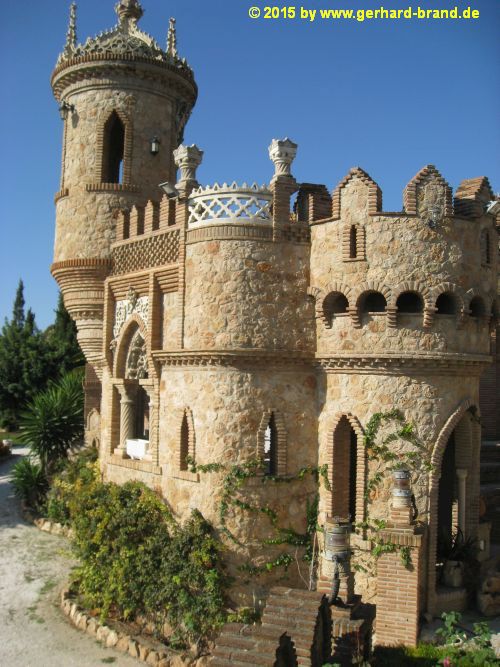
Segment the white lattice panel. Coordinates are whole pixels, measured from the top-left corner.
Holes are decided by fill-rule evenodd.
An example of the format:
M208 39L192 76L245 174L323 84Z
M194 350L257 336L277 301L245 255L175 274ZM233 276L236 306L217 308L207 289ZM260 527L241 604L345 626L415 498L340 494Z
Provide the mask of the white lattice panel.
M193 190L189 202L189 226L198 226L204 223L220 220L226 223L254 222L261 223L268 223L272 221L271 212L272 194L266 187L255 184L249 186L245 183L240 186L235 183L230 185L224 184L220 185L216 183L214 186Z

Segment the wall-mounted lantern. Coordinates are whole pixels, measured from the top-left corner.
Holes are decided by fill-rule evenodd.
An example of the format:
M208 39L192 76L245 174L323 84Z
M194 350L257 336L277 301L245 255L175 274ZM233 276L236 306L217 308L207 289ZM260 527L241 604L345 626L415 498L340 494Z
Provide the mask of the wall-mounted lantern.
M156 155L159 153L160 147L160 140L155 136L151 139L150 150L150 151L152 155Z
M75 112L75 106L71 104L69 104L65 101L62 101L59 107L59 111L61 119L61 120L66 121L70 112L73 113Z

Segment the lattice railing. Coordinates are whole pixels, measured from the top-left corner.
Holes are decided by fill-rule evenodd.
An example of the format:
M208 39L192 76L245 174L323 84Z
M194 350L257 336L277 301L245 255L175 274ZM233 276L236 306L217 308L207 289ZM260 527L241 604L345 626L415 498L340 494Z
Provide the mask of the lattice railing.
M240 186L235 183L229 184L215 185L194 190L191 194L189 202L189 226L195 226L216 220L220 220L226 223L254 222L259 223L271 223L272 219L271 210L272 194L266 186L250 185L244 184Z

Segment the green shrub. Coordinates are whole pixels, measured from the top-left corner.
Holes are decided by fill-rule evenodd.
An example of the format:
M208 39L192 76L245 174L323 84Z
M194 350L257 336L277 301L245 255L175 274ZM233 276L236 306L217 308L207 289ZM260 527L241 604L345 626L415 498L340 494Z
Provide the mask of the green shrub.
M196 511L184 526L178 526L160 497L141 483L129 482L122 486L100 482L95 475L93 480L83 483L81 478L76 481L70 494L69 509L76 553L81 563L76 572L78 589L86 606L99 609L103 619L112 612L125 619L142 614L153 620L159 631L167 620L174 632L171 642L181 643L210 636L225 621L224 602L224 584L218 543L212 538L210 525Z
M78 482L80 486L89 485L100 478L98 466L94 465L97 460L97 451L94 449L87 448L82 450L72 459L62 462L60 471L51 478L50 487L47 495L45 515L52 521L65 525L70 524L70 510L69 505L74 492L74 485Z
M36 395L21 416L19 441L30 447L32 453L38 457L44 471L52 471L59 460L67 458L70 449L82 440L83 432L83 398L82 375L81 371L73 371L61 379L57 384L53 383L48 389Z
M48 482L45 473L40 465L29 458L23 458L13 467L11 480L16 494L19 497L30 507L36 510L40 509L43 504L48 487Z

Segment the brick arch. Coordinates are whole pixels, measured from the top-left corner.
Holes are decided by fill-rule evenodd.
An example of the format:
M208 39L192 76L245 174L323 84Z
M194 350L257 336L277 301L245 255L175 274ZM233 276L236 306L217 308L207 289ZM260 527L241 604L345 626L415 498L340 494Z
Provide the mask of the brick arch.
M323 315L322 306L323 302L326 297L326 293L323 289L313 286L307 287L307 294L314 299L315 303L315 317L318 319L323 319Z
M464 301L463 290L461 290L459 286L448 282L443 282L431 288L430 293L430 307L434 308L437 300L440 295L445 293L449 293L453 295L457 301L457 313L463 312L464 308Z
M386 298L388 308L392 303L393 299L392 295L392 291L389 287L384 284L380 282L374 281L368 281L358 286L353 292L353 300L358 308L360 299L363 294L367 292L379 292Z
M100 420L101 416L99 410L96 408L92 408L89 412L86 419L86 427L88 430L92 430L96 428L99 429ZM95 427L95 421L98 424Z
M332 491L328 491L321 486L319 495L323 496L321 504L322 510L330 513L332 509L333 497L335 490L334 478L336 473L334 469L335 443L337 432L342 420L346 420L356 435L357 445L356 495L355 502L356 522L364 521L366 512L365 509L365 498L367 467L366 449L364 443L364 431L357 417L349 412L337 412L327 432L327 444L325 449L326 457L322 460L328 464L328 477Z
M495 297L492 298L483 291L476 288L470 288L466 293L464 299L464 309L467 313L470 307L470 304L473 298L478 297L482 299L484 303L487 310L489 310L488 305L492 306L492 303L495 299Z
M430 291L428 287L425 283L418 281L404 281L392 290L394 305L395 305L399 296L405 292L413 292L419 295L422 299L424 309L428 309L432 307L431 302Z
M428 582L427 591L429 611L434 611L436 603L436 582L435 565L437 554L437 521L439 493L439 483L441 475L442 458L450 437L468 411L475 410L477 415L479 412L476 403L470 397L462 401L445 422L433 447L431 458L432 469L429 476L429 499L428 518L429 526L428 569ZM471 467L474 471L474 458L479 455L475 442L471 444ZM475 429L471 429L471 434L476 435Z
M104 168L104 135L106 125L114 112L123 124L125 133L124 140L123 163L123 184L131 184L133 141L133 122L129 113L117 107L113 107L102 112L99 119L97 127L96 144L96 154L99 158L96 162L96 182L102 183Z
M277 443L276 462L277 476L285 476L287 473L287 435L285 423L282 413L278 410L274 409L266 409L262 415L257 433L257 456L260 460L264 460L265 446L265 434L272 416L274 415L274 420L277 433Z
M113 377L117 378L124 374L124 369L127 355L130 343L134 334L139 330L146 343L148 342L148 335L146 325L140 316L135 312L126 321L122 328L117 341L116 350L113 365ZM154 368L148 354L148 373L152 378Z

